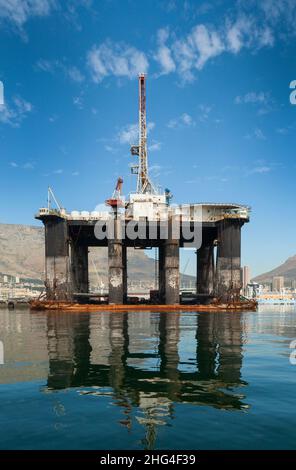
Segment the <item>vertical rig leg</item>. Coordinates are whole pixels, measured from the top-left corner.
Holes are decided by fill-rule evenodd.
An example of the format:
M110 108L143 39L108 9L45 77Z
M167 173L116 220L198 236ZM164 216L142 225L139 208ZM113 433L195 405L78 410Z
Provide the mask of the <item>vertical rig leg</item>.
M127 303L127 261L127 249L126 245L122 245L122 257L123 275L123 303Z
M212 295L214 288L214 247L213 240L206 240L197 252L197 295Z
M241 222L238 220L225 220L219 224L218 229L217 269L217 293L219 297L225 300L235 300L239 299L241 284L241 277L240 273L241 265Z
M71 271L72 277L73 291L79 293L88 293L89 289L88 268L88 246L76 244L72 241L71 248Z
M165 253L165 249L164 245L160 245L159 248L159 254L158 271L158 275L159 295L159 302L162 304L166 303L165 302Z
M164 242L164 278L165 300L165 304L179 304L180 300L180 284L179 261L179 240L173 239L172 230L172 221L169 221L168 239Z
M73 294L70 276L69 255L69 245L67 221L57 217L44 221L45 229L45 281L47 298L53 300L72 300L72 294Z
M115 227L114 232L114 237L108 239L108 254L109 276L109 304L123 304L124 298L124 290L123 267L122 240L121 235L121 229L120 220L115 219L114 223Z
M45 282L47 298L53 300L71 300L73 295L70 276L69 249L68 226L66 220L57 217L44 221L45 229Z

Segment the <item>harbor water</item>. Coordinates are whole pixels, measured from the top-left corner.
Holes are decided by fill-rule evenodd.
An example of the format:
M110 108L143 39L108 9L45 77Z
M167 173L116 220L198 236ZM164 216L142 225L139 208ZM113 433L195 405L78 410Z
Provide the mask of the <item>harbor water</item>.
M296 306L260 306L258 312L212 313L103 312L89 313L31 312L25 309L0 310L0 340L3 351L0 367L0 449L296 449L296 363L295 359L296 333Z

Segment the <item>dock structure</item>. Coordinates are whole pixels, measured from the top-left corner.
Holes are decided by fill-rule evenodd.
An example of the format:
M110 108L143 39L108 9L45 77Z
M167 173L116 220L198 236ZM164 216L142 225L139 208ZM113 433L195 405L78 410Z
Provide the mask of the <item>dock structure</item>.
M137 174L137 191L130 194L129 199L124 201L121 194L123 180L119 177L113 196L105 202L110 210L102 211L73 211L69 213L59 205L50 188L47 207L40 208L35 217L44 223L45 231L45 276L46 296L48 300L71 301L89 292L88 271L88 247L108 247L108 266L109 292L108 299L110 304L123 304L127 302L127 248L149 249L153 247L158 248L158 300L160 304L178 304L180 297L180 279L179 258L180 248L187 247L194 248L197 254L196 261L197 268L196 297L200 302L215 297L223 301L239 299L241 286L241 228L249 219L249 207L240 204L228 203L204 203L172 205L170 200L172 196L168 188L163 192L156 189L148 174L146 119L146 103L145 74L139 74L139 144L131 146L131 154L138 157L138 164L132 165L132 173ZM52 208L50 201L51 196L56 204L56 208Z

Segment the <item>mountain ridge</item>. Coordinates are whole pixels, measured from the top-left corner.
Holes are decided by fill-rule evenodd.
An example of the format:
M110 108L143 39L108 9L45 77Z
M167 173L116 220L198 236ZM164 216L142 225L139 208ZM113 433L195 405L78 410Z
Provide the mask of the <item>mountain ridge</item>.
M268 283L272 282L272 278L276 276L284 276L286 282L290 282L296 279L296 255L292 255L286 260L281 264L275 268L267 272L261 274L251 279L261 284Z
M44 228L32 225L12 224L8 224L0 223L0 273L12 276L17 276L23 279L44 280ZM128 277L130 281L140 281L153 283L155 276L155 260L147 256L143 250L136 250L129 247L128 260ZM108 278L108 268L107 247L105 248L90 248L89 261L89 275L90 285L98 285L98 283L103 283L107 286ZM193 276L181 274L182 280L194 280Z

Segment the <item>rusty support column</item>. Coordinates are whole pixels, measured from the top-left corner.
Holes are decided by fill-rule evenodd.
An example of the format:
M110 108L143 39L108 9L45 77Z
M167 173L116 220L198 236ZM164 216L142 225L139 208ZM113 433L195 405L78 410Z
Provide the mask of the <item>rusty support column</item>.
M165 304L179 304L180 298L180 288L179 259L179 240L173 238L172 227L172 222L170 219L168 230L168 237L164 244L164 278L165 300Z
M128 293L127 284L127 249L126 245L122 245L122 257L123 275L123 303L127 303L127 297Z
M73 287L73 291L79 293L88 293L89 288L88 269L88 246L73 243L72 241L71 248L71 270Z
M166 303L165 302L165 269L164 262L165 258L164 253L165 253L165 249L164 245L160 245L159 248L159 254L158 259L159 257L158 266L158 276L159 296L159 302L162 304Z
M123 299L124 293L123 266L122 244L121 229L121 221L115 218L114 223L114 236L108 239L108 253L109 275L109 304L123 304L124 298Z
M213 293L214 289L214 247L213 240L206 240L197 252L197 295L209 295Z
M235 300L239 299L241 284L241 228L242 224L240 220L224 220L218 224L218 237L217 260L217 270L216 274L217 278L217 295L224 300Z
M69 247L68 228L67 221L58 217L54 217L49 220L44 221L45 229L45 282L47 298L51 300L72 300L72 288L70 276Z

